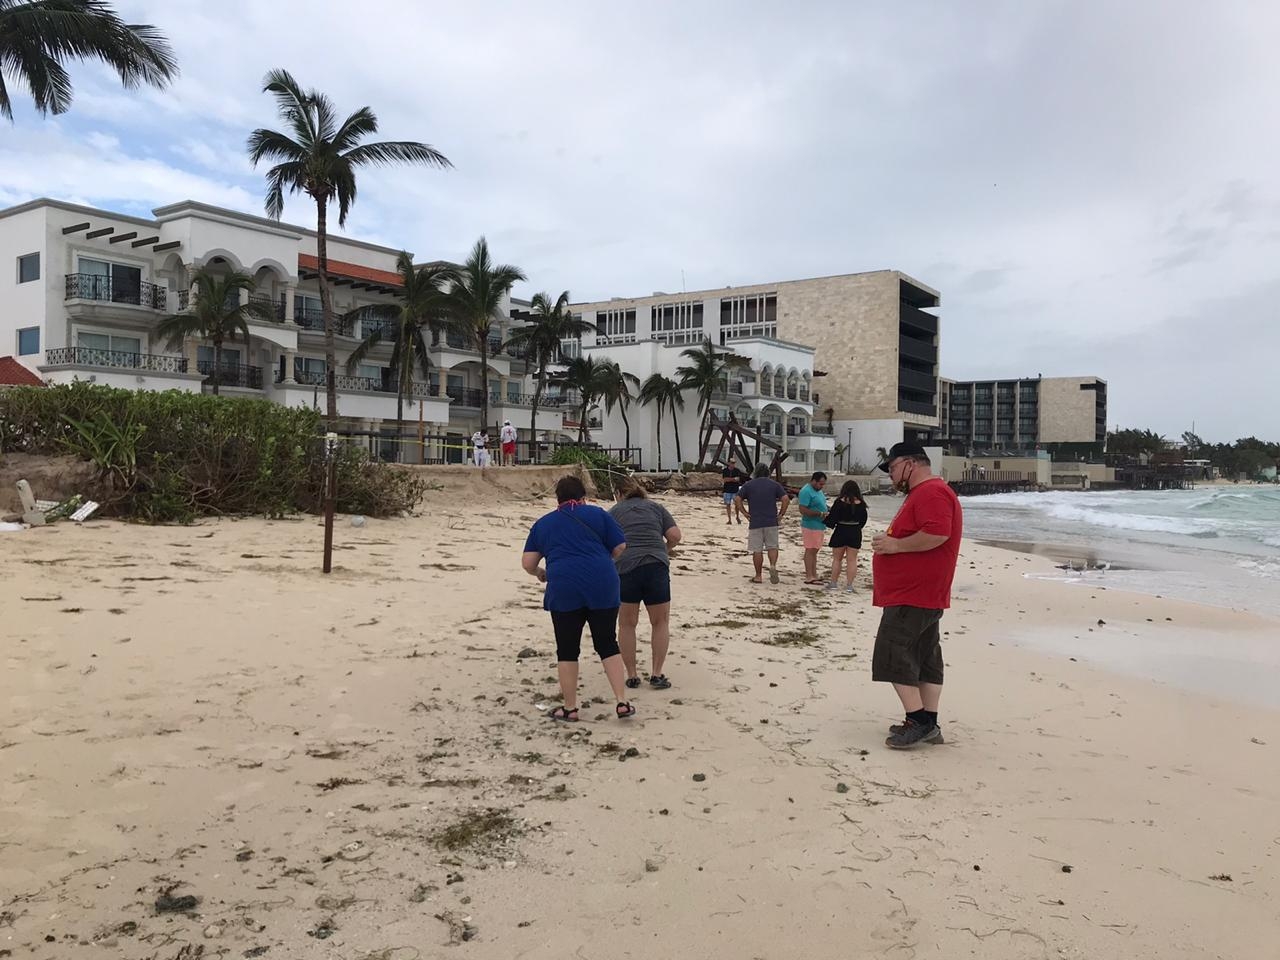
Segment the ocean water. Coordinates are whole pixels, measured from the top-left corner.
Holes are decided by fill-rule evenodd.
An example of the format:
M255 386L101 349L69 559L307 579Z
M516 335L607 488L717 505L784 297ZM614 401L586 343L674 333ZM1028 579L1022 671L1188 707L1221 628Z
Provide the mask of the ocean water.
M1273 485L1231 485L1176 491L1061 492L1007 494L964 498L966 535L973 539L1020 543L1035 552L1053 557L1063 564L1059 579L1097 584L1280 616L1280 487Z

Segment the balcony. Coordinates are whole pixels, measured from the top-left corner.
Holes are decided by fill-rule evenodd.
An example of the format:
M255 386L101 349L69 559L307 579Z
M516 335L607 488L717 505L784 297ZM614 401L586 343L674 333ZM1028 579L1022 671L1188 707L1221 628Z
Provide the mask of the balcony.
M907 388L932 394L936 392L937 381L936 377L900 366L898 373L900 387Z
M155 310L167 310L167 287L151 283L123 278L115 278L93 274L68 274L65 278L65 300L80 300L145 307Z
M459 406L478 409L482 405L484 394L483 389L448 386L444 391L446 396Z
M899 398L898 405L899 411L932 418L937 416L937 407L933 404Z
M197 370L206 377L205 384L210 386L216 378L219 387L236 387L258 390L263 388L263 371L261 367L238 364L223 364L214 377L215 365L213 361L197 361Z
M275 320L282 322L285 318L285 303L282 301L273 300L270 296L262 294L250 294L248 298L249 303L260 307L264 307Z
M90 366L174 374L187 374L188 362L185 357L179 357L115 351L89 348L74 347L51 349L46 352L46 367L76 366Z
M932 337L937 335L938 329L938 318L906 303L900 303L900 325L905 326L913 331L923 332Z
M305 330L323 333L325 328L324 323L323 310L315 308L305 308L295 311L295 322L297 326ZM355 337L356 318L350 316L346 317L334 314L334 336Z
M901 356L924 363L937 364L937 348L930 343L903 335L899 336L899 351Z

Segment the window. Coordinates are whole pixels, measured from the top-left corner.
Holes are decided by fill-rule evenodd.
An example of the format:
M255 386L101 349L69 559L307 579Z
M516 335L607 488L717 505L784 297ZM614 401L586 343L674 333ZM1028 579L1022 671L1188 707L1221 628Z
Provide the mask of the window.
M777 296L775 292L753 295L721 298L720 321L723 339L738 339L752 337L777 338Z
M312 328L322 328L323 322L323 312L319 298L305 295L295 295L294 300L295 324Z
M141 268L81 257L79 261L79 273L83 280L78 286L78 296L85 299L102 300L119 303L142 304Z
M40 276L40 254L36 252L18 257L18 283L24 283L39 280Z
M40 327L30 327L17 330L17 352L19 356L28 356L40 353Z
M507 393L508 401L512 403L518 403L520 398L520 390L521 384L519 381L511 380L507 384Z
M682 302L654 305L651 309L651 331L654 339L669 344L684 344L701 342L703 338L703 302L684 301Z
M609 309L596 312L596 328L598 337L613 343L634 342L636 338L636 310Z
M215 362L215 349L211 346L197 346L197 364L201 372L212 370ZM222 353L222 370L236 370L240 364L240 350L224 347Z
M294 366L295 380L300 383L321 386L326 384L326 366L323 358L295 357Z
M80 332L77 336L77 345L79 349L79 362L101 366L133 366L142 352L141 340L136 337Z

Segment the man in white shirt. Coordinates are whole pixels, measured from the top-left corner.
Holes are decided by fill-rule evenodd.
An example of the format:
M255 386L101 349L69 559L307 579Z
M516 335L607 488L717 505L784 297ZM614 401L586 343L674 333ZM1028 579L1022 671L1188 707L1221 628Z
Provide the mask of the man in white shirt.
M505 466L512 466L516 464L517 456L517 432L510 420L505 420L500 432L501 450L501 463Z
M479 467L483 468L488 465L488 457L487 446L488 440L487 433L478 429L472 434L471 439L474 450L474 464Z

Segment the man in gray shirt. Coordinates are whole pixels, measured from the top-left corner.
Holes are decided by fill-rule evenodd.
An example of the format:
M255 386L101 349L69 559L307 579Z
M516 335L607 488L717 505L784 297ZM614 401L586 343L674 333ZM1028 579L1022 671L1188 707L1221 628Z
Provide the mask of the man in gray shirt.
M619 502L609 511L624 533L627 549L615 560L620 580L620 598L618 642L627 673L626 686L632 688L640 687L637 662L637 631L640 603L644 604L650 621L652 664L649 683L653 689L668 689L672 684L663 672L670 641L670 617L671 595L669 564L669 552L681 541L681 532L674 519L665 507L647 498L643 489L634 479L627 477L615 482Z
M734 503L749 518L748 548L752 555L755 573L752 583L763 583L763 552L767 547L770 566L770 582L776 585L779 581L777 569L779 524L787 509L790 498L785 488L769 476L769 467L760 462L753 472L753 479L742 485Z

